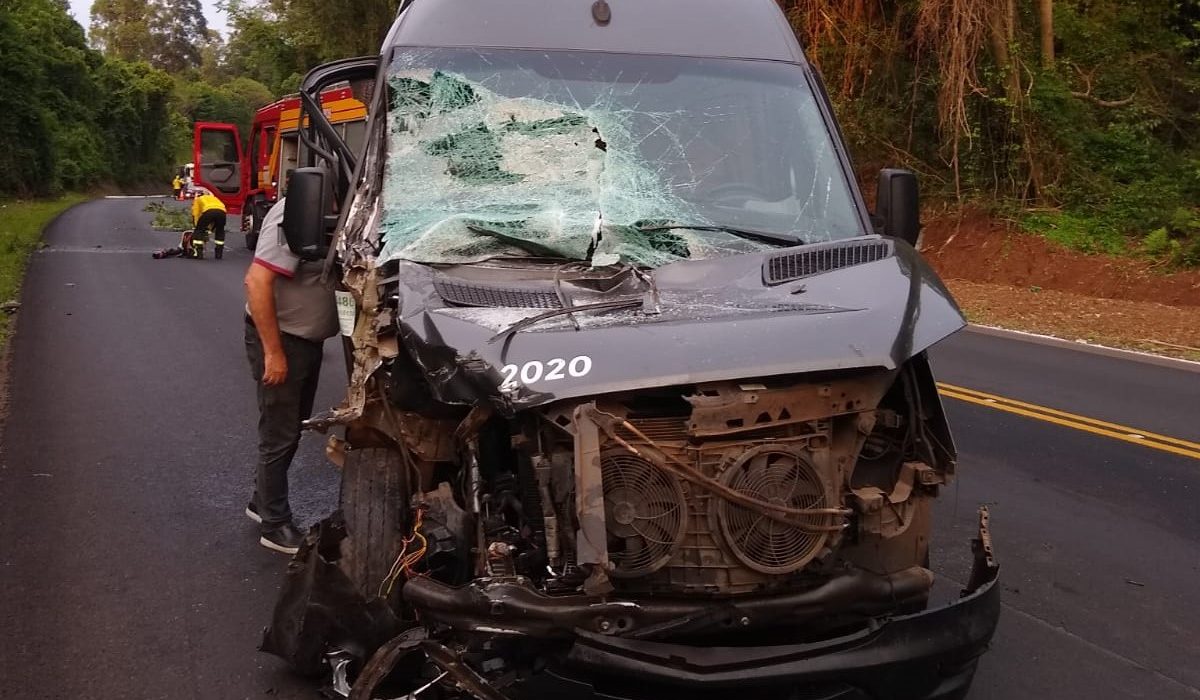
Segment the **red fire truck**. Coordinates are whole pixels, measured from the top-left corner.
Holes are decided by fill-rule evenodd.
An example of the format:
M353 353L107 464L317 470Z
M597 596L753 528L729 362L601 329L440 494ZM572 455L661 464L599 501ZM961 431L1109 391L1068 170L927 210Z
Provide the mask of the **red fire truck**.
M195 166L195 184L209 190L224 202L230 216L240 216L247 247L254 249L263 217L285 186L287 175L296 165L300 133L301 102L299 96L291 95L263 107L256 112L251 127L249 141L243 151L237 124L198 121L194 128L193 159ZM350 146L357 150L365 137L367 111L365 103L354 97L351 87L345 85L332 87L322 93L321 100L324 113Z

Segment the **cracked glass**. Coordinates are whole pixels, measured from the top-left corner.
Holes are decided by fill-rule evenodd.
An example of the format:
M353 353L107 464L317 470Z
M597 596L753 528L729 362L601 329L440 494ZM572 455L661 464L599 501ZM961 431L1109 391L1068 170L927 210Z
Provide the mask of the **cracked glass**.
M583 260L597 266L621 262L645 267L759 251L787 244L764 240L763 233L804 244L863 235L845 172L802 68L771 62L662 56L509 50L398 49L390 64L381 260L401 259L427 263L468 263L501 256Z

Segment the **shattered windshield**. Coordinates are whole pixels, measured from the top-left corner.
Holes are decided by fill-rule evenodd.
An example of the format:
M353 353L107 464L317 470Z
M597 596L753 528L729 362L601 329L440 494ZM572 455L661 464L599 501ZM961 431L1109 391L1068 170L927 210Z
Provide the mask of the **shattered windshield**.
M808 243L864 235L846 177L812 91L800 67L767 62L658 56L510 50L398 49L390 66L381 258L431 263L468 263L495 257L557 257L603 265L623 262L645 267L766 250L791 243Z

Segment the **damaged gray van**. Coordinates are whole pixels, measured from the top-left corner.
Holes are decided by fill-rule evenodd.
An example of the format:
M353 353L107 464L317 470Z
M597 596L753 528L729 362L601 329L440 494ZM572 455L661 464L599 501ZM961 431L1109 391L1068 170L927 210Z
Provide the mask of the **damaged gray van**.
M916 178L902 170L881 172L875 212L867 211L823 86L774 0L417 0L403 4L379 57L346 60L315 69L304 81L301 162L289 179L284 230L290 247L308 260L322 260L341 297L350 382L346 402L308 427L335 433L328 450L342 469L341 510L314 527L293 563L263 647L350 698L729 698L963 698L997 624L1000 602L986 510L981 510L970 579L952 604L930 606L931 504L956 473L956 452L925 351L965 325L951 294L913 247L919 230ZM362 151L352 151L321 113L320 91L345 81L371 109Z

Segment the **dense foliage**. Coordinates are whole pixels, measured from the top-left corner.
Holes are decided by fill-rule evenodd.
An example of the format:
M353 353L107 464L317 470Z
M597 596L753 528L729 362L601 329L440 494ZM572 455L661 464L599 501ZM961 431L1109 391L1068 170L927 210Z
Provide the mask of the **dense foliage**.
M1070 246L1090 251L1123 252L1133 245L1173 263L1200 264L1200 221L1195 210L1200 190L1200 14L1199 0L783 0L784 8L824 74L863 174L883 164L900 162L921 172L928 192L943 199L980 202Z
M920 172L931 201L978 203L1075 247L1120 253L1133 245L1175 263L1200 264L1200 117L1200 0L779 0L825 78L865 181L882 165L903 164ZM191 123L199 119L248 123L256 107L295 89L306 69L326 60L375 52L394 15L398 0L224 0L230 30L225 38L207 28L198 0L94 0L88 41L67 14L64 0L5 0L0 15L0 192L47 192L107 180L123 183L166 177L172 164L187 160Z
M45 195L107 183L125 186L167 182L174 166L190 159L191 125L197 120L233 121L248 127L254 110L277 97L278 85L274 90L248 77L213 74L214 81L203 78L206 59L219 64L224 42L207 29L198 0L97 0L93 8L90 43L79 23L69 16L66 0L7 0L0 4L0 155L0 194ZM296 66L289 75L304 69Z

